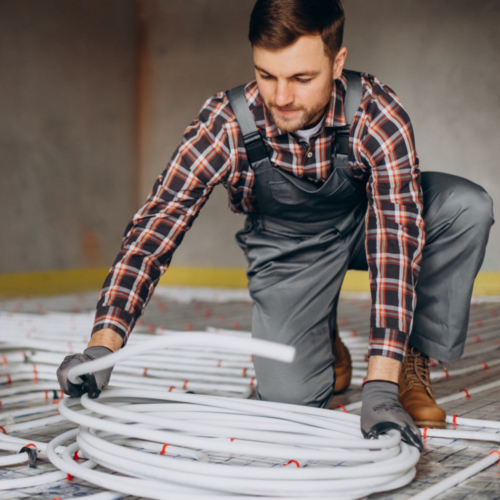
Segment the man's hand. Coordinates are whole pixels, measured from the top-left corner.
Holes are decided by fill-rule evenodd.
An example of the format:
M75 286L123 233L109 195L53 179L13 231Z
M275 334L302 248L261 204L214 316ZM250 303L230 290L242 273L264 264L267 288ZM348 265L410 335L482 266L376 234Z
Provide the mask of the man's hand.
M378 438L379 435L392 429L400 431L403 440L423 451L423 442L418 428L411 417L402 407L398 400L399 391L397 383L382 381L368 381L363 385L361 420L361 430L365 438Z
M106 347L100 346L95 346L85 349L84 354L75 354L66 356L64 360L57 371L57 377L62 391L68 395L74 397L79 397L88 392L90 398L97 398L103 389L109 382L113 367L100 371L79 376L84 382L80 385L71 383L68 379L68 373L71 368L80 364L102 357L111 353L112 351Z

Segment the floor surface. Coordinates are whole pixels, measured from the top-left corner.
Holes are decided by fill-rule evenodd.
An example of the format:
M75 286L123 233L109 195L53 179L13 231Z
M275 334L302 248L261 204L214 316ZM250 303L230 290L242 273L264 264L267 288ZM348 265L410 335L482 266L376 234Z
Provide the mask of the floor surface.
M159 287L139 325L142 330L153 332L158 326L173 330L203 330L208 327L251 331L251 304L245 292L218 293L198 291L193 299L191 292L185 292ZM453 376L433 382L433 388L437 398L477 386L498 379L500 375L500 365L489 367L488 362L500 359L500 302L487 302L477 301L472 305L465 359L445 365L448 371L482 364L480 370L465 375ZM431 438L427 438L425 450L421 457L416 478L409 486L389 493L373 495L368 498L409 499L418 492L477 461L499 446L492 443ZM94 309L97 298L97 293L77 294L57 297L0 301L0 311L22 312L39 314L47 311L88 312ZM500 421L500 387L442 405L448 414L462 417ZM500 499L500 467L495 465L437 498L444 500L475 499L486 500ZM340 328L346 335L361 339L368 336L370 301L364 296L345 296L340 299L339 310ZM72 483L66 480L48 486L15 491L0 491L0 500L24 498L52 499L84 496L100 490L76 478ZM52 464L40 463L38 470L28 469L27 465L0 468L0 481L38 473L44 469L53 470ZM47 441L72 425L45 427L35 434L18 436ZM338 404L346 405L360 400L361 390L359 386L350 389L343 395L334 397ZM253 462L245 457L213 457L214 461L226 462L232 460L242 464L249 464ZM274 466L270 459L258 465ZM487 431L500 435L500 431ZM442 369L438 364L433 370ZM225 302L228 297L233 301Z

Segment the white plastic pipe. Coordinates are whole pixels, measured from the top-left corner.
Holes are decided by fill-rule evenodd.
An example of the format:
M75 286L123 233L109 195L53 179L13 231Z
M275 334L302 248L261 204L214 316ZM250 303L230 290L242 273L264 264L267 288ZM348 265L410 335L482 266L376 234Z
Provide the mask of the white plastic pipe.
M491 453L481 460L449 477L433 486L423 491L412 497L413 500L430 500L442 493L450 489L454 486L472 477L478 473L499 461L499 457L500 449L495 453Z
M239 338L207 333L183 333L145 342L133 347L133 353L130 347L87 363L76 366L68 372L68 379L75 384L81 384L80 375L101 370L115 365L119 362L139 354L173 346L206 345L213 346L218 348L251 353L253 355L265 356L271 359L284 362L291 362L295 354L295 347L287 346L273 342L262 340Z
M291 497L306 493L316 496L322 492L356 490L360 492L349 497L354 498L398 484L403 477L408 482L414 473L413 468L419 455L417 450L400 442L399 434L376 441L363 440L359 430L359 421L356 427L338 425L336 419L346 422L345 415L323 410L293 413L288 409L294 405L283 405L287 409L279 410L280 405L271 405L257 401L230 401L220 398L187 394L156 393L115 389L104 391L98 402L84 396L81 401L98 415L120 416L120 420L131 421L132 425L121 424L114 421L107 423L106 419L83 415L65 408L66 400L61 404L61 413L82 426L80 445L85 447L84 452L104 465L129 474L137 474L138 464L153 460L150 455L141 458L140 452L127 449L118 449L109 457L110 446L104 441L98 453L95 448L97 442L87 435L86 427L97 428L110 433L117 433L134 437L186 446L206 448L226 453L239 453L269 456L269 452L283 455L285 460L291 456L300 460L302 452L306 454L306 459L334 459L337 447L347 447L379 449L366 455L352 452L345 448L337 460L363 460L362 455L371 462L385 460L385 463L345 468L309 468L303 469L287 468L275 469L240 467L227 467L218 465L187 462L172 459L169 464L177 472L168 475L164 469L154 473L149 464L148 477L154 476L157 480L169 476L174 481L181 481L181 468L191 468L193 472L186 471L183 483L209 489L216 487L225 491L249 492L250 486L254 494L274 493L280 496L287 495L286 489L291 478L301 479L288 493ZM180 400L196 404L207 404L234 412L238 408L246 411L253 406L253 413L272 416L276 419L281 415L287 421L301 422L293 432L298 436L309 428L304 422L317 428L321 426L333 432L336 427L352 436L349 440L342 439L342 432L334 433L340 436L334 448L324 456L326 450L297 448L288 445L280 452L280 445L268 446L249 441L250 435L245 438L220 440L220 436L227 430L238 432L247 432L247 422L243 422L240 430L223 426L205 425L197 431L196 426L184 425L186 434L174 434L150 428L159 425L178 428L180 423L185 423L184 414L178 421L162 418L157 422L143 414L132 414L122 408L107 408L104 402L135 398L152 399L172 401ZM235 480L240 474L257 476L257 484L242 482L242 478ZM272 433L259 431L253 436L259 440L272 438ZM219 440L210 439L204 442L202 437L192 435L201 433L205 435L219 436ZM323 485L319 480L328 481L336 476L338 481L333 485ZM284 430L275 433L273 441L280 443ZM225 475L222 482L214 476L214 469ZM364 469L370 479L361 481L359 474ZM233 425L238 425L238 414L231 413ZM64 469L71 474L78 475L72 463L70 469ZM273 483L267 483L265 477L274 476ZM284 484L275 484L279 477L283 477ZM355 416L349 415L349 420L360 420ZM311 477L312 483L306 485L307 477ZM159 462L165 462L165 457L158 457ZM323 437L323 449L328 444ZM354 482L350 483L347 477L352 477ZM199 467L208 468L204 473ZM320 416L307 415L313 412ZM401 453L394 446L401 447ZM63 465L54 462L59 468ZM89 439L93 444L89 448Z
M285 467L268 469L262 468L242 467L243 478L251 482L243 484L237 481L225 488L225 498L230 498L234 489L246 486L255 487L250 480L263 481L308 482L329 481L334 479L322 479L325 469L341 475L336 478L339 498L355 498L392 487L401 486L411 481L414 471L407 467L404 451L405 444L396 445L393 436L377 442L360 439L358 416L336 412L327 412L320 409L253 401L237 401L201 396L195 400L183 399L194 395L174 394L155 389L150 394L146 387L167 382L166 372L179 373L189 369L189 356L210 363L222 361L219 357L228 344L227 337L234 337L240 347L242 341L250 340L247 334L232 332L224 336L224 345L193 345L187 348L181 345L172 345L165 351L144 354L128 362L124 360L121 366L131 367L143 362L159 365L168 360L177 360L176 369L162 370L158 365L158 381L150 381L145 377L120 374L119 368L115 369L123 384L137 385L143 389L134 393L123 389L111 389L103 393L99 401L82 398L88 409L84 412L68 407L69 401L63 403L60 408L68 411L67 416L82 423L78 437L78 444L73 444L64 452L62 460L66 463L66 467L73 467L87 477L97 478L111 488L116 476L88 470L72 460L72 454L80 445L88 451L89 457L94 458L101 464L137 477L123 478L122 492L111 495L127 494L135 491L150 498L172 498L173 493L185 500L210 493L220 495L221 491L211 489L210 484L199 484L196 488L186 489L174 481L179 480L182 464L190 464L184 472L188 484L204 475L212 479L218 477L214 469L204 467L220 465L206 463L195 451L169 444L166 454L184 449L184 454L194 453L195 462L188 462L171 458L167 470L171 470L172 484L168 485L169 492L165 493L165 483L161 481L165 476L163 463L168 457L145 453L135 448L163 448L162 439L158 442L146 445L133 436L144 431L150 432L149 436L164 438L166 433L174 434L183 446L201 444L200 439L209 439L211 446L222 447L229 454L239 449L266 454L271 450L279 454L289 448L299 450L293 460L302 465L308 460L299 454L315 453L316 460L331 449L330 458L336 457L341 445L342 458L358 460L368 453L373 462L361 466L368 474L367 478L381 467L393 464L401 473L378 478L381 484L368 491L357 473L356 466L349 467L349 473L359 480L349 483L343 472L331 467L297 468L292 464ZM55 341L63 336L50 330L51 326L47 322L45 332L38 332L41 340L46 334L54 340L45 343L44 349L62 353L72 349L77 343ZM446 433L440 437L454 439L478 439L492 441L492 434L487 433L460 431L438 431L429 429L426 434L431 437L435 431ZM496 422L478 422L471 419L456 418L456 424L496 428ZM251 357L242 354L228 353L226 358L233 358L231 362L238 365L251 366ZM365 349L366 341L360 338L354 337L345 340L353 349L360 352ZM145 454L145 460L161 460L151 465L159 469L152 472L141 468L141 473L133 464L142 463ZM138 347L143 347L145 343L130 342L127 348L120 352L135 355ZM185 343L186 336L199 335L205 340L210 336L206 333L173 335L169 333L165 338L182 337L181 344ZM320 499L322 495L321 485L316 485L310 490ZM118 425L122 425L127 429L124 436L116 436L117 432L123 429ZM297 489L289 491L291 499L301 493ZM157 403L152 403L152 393L161 395ZM1 400L17 397L15 390ZM235 467L227 467L229 474L236 473ZM290 485L286 483L282 493L286 494ZM271 491L262 489L263 498ZM135 427L135 433L128 437L123 437L131 434L130 429ZM465 393L460 393L456 398L467 397ZM300 469L301 479L295 479ZM416 452L414 448L408 447L410 452ZM92 409L93 414L84 414ZM48 365L57 364L49 360ZM40 383L30 385L41 387ZM256 355L266 355L263 351ZM102 369L93 367L91 371ZM314 474L309 479L306 474ZM84 367L89 370L90 363ZM474 388L468 394L474 394ZM202 369L195 373L203 373ZM164 428L168 421L168 429ZM260 475L268 474L267 478ZM2 440L0 435L0 450ZM375 447L368 447L375 443ZM39 424L34 422L33 427Z

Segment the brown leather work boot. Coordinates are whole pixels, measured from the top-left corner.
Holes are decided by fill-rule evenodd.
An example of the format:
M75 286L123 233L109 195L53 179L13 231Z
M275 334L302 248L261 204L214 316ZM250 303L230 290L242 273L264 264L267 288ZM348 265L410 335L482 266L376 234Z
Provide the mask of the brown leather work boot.
M339 334L338 324L336 321L335 328L335 341L332 350L335 359L334 364L335 376L336 374L334 389L334 395L343 392L348 389L351 381L352 373L352 366L350 353L342 341Z
M431 387L429 368L429 358L414 347L409 347L407 351L402 370L399 379L399 401L413 419L416 425L420 427L441 428L446 428L446 414L444 410L437 405Z

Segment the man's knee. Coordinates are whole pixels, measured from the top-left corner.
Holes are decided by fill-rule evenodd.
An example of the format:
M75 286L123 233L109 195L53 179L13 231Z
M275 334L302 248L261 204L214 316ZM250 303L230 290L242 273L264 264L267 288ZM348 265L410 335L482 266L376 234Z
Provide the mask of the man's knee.
M333 394L333 384L319 394L314 391L311 391L309 387L297 385L292 386L288 384L285 388L274 384L270 387L262 388L258 386L258 395L261 400L304 406L319 407L324 407L327 405Z
M484 188L470 181L463 179L463 182L453 192L455 198L460 205L464 212L468 214L471 220L478 224L490 226L493 222L493 202L491 198Z
M295 363L289 364L281 363L260 358L255 358L254 362L257 376L257 392L260 400L314 407L325 407L333 395L334 375L333 365L313 373L305 367Z
M479 232L489 229L494 222L493 213L493 201L487 192L480 186L471 181L457 176L429 171L426 175L422 174L422 186L424 190L424 211L429 209L434 218L436 214L440 212L440 218L445 218L451 221L457 221L460 226ZM432 204L439 205L432 208Z

